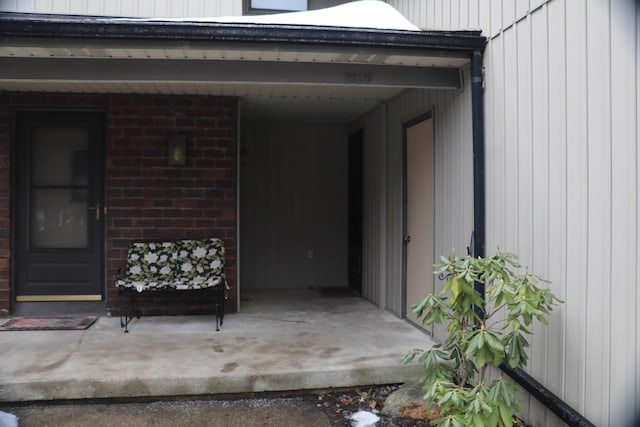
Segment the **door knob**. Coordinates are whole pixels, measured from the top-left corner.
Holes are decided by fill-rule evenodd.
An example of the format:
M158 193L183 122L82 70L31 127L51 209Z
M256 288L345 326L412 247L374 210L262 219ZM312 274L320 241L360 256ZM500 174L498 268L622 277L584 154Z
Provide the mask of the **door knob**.
M409 243L411 240L411 236L409 235L407 235L403 237L403 239L405 243Z

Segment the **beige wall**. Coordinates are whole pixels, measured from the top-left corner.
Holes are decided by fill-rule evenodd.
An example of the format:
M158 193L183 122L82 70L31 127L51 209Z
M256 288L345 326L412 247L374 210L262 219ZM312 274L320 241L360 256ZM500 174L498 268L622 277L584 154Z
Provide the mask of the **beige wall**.
M550 1L476 0L388 0L417 25L431 28L480 27L489 40L483 61L486 69L485 109L486 119L487 250L501 248L517 252L528 269L551 279L553 291L567 302L552 317L549 327L536 329L528 372L598 426L629 426L631 413L640 399L640 319L637 308L640 304L638 231L640 214L639 197L638 103L639 95L639 4L632 0L554 0ZM536 401L531 399L526 416L534 426L550 426L562 424Z

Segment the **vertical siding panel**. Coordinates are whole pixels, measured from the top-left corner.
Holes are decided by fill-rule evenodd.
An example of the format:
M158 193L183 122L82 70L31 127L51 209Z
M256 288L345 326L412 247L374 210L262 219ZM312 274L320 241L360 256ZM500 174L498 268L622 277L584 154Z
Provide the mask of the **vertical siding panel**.
M530 10L533 10L548 1L549 0L531 0L530 5ZM560 1L558 0L553 0L555 1L550 1L549 4L550 4L556 1Z
M170 6L171 0L155 0L154 14L158 17L169 17L170 15Z
M530 0L516 0L515 5L515 19L517 20L523 17L531 10L530 7Z
M102 13L103 13L108 16L117 16L122 15L121 8L121 2L117 0L113 1L103 2L102 9Z
M103 15L104 13L104 4L102 0L89 0L85 1L87 13L88 13L96 15Z
M636 157L636 188L640 191L640 149L637 148L640 146L640 63L640 31L640 8L636 3L636 36L635 45L636 88L635 109L636 117L635 135ZM636 309L636 326L635 333L636 341L635 358L636 362L635 377L635 393L636 411L640 412L638 402L640 402L640 316ZM637 196L636 219L636 268L635 272L636 276L636 283L640 282L640 243L640 196ZM640 290L636 287L635 293L636 299L636 307L640 307ZM640 413L637 413L638 417L640 417Z
M387 137L388 143L386 156L388 165L387 184L387 220L386 224L387 248L387 261L386 282L390 285L387 289L386 298L387 303L386 308L399 315L402 313L401 300L402 285L400 265L402 264L401 231L402 220L400 211L402 206L402 158L401 153L402 147L401 138L402 130L399 125L398 112L390 108L388 115Z
M188 17L192 17L205 16L203 12L204 8L203 2L200 0L188 0L185 4L185 15Z
M444 25L443 16L443 11L445 3L446 0L434 0L434 28L438 29L442 29Z
M518 171L517 176L517 202L519 218L518 231L518 252L521 257L523 265L531 268L533 235L532 224L532 208L531 189L533 184L532 179L532 166L531 162L532 156L531 89L531 41L530 18L527 18L515 27L517 42L516 41L517 59L516 76L517 84L516 88L517 94L516 122L517 124L516 139L518 147L517 160Z
M548 17L549 33L547 42L549 51L548 69L549 89L549 107L548 111L549 129L549 200L550 204L549 233L549 274L548 279L552 282L550 286L554 293L562 299L566 301L567 274L566 270L567 250L566 232L567 228L567 177L566 104L565 90L566 84L565 59L566 51L564 25L565 27L565 17L564 0L556 0L548 5ZM566 306L562 305L555 310L550 317L548 330L546 386L557 395L564 399L565 393L563 379L564 375L565 357L564 346L567 325L566 318Z
M481 28L480 21L479 0L468 0L468 10L469 20L468 24L469 28L478 29L476 28Z
M175 2L171 1L169 5L169 11L170 17L176 17L185 16L186 8L186 3L182 2Z
M487 184L491 187L486 190L491 195L486 204L488 210L487 215L488 226L487 235L487 254L494 253L499 247L504 249L506 241L506 222L507 213L505 197L507 179L505 175L506 168L505 113L505 86L504 37L499 37L486 49L489 56L489 68L486 73L488 90L486 101L488 106L486 119L488 124L487 129L490 133L487 140L490 147L486 157L492 161L493 165L486 168L488 173Z
M516 0L502 0L502 14L501 19L500 28L505 28L514 23L516 19Z
M585 125L587 121L587 93L588 89L586 71L586 3L581 0L567 0L566 5L566 64L567 84L566 88L567 112L567 216L571 220L567 222L567 279L566 314L569 331L565 345L565 400L582 414L591 409L585 407L587 393L585 359L586 345L586 299L587 221L587 184L588 176L587 135Z
M503 27L503 0L490 0L490 34L494 35L500 32ZM511 0L505 0L508 6ZM482 5L486 7L486 3ZM483 9L482 6L481 4L481 9Z
M636 44L636 6L631 2L611 1L611 121L612 169L611 232L612 246L611 285L608 290L611 294L611 374L609 383L611 408L608 424L612 426L632 425L633 410L639 399L634 388L631 373L635 371L639 336L636 326L637 316L636 298L630 296L638 293L637 259L638 255L637 241L638 195L640 189L636 180L638 168L636 123L637 105L632 94L638 90Z
M130 17L134 17L139 16L138 11L137 2L123 1L121 1L119 14L122 16Z
M585 308L587 315L586 367L587 375L585 386L589 391L586 396L586 414L596 425L606 425L609 418L609 402L608 387L609 383L610 313L610 295L608 289L602 284L610 283L611 241L611 173L610 84L609 19L608 0L598 0L587 3L587 74L588 96L587 100L588 184L588 247L587 270L587 304Z
M33 4L33 9L38 12L41 13L47 13L51 12L52 8L51 0L35 0Z
M420 10L419 14L420 18L420 28L424 29L429 28L429 23L430 5L433 3L428 1L424 1L419 3L420 5ZM410 19L409 16L408 19Z
M436 0L427 0L425 5L426 9L427 20L426 21L426 28L432 29L435 28L436 23L435 22L435 18Z
M549 195L549 178L550 174L549 165L548 96L549 92L548 81L548 45L547 10L543 9L530 16L531 26L531 83L532 117L532 194L533 198L531 211L533 215L532 222L533 244L532 265L532 271L545 277L549 277L549 216L550 212ZM536 324L535 333L531 339L531 358L529 363L531 375L546 382L548 349L547 344L549 329L543 325ZM544 406L536 400L532 399L529 421L535 425L547 425Z
M458 28L470 28L469 19L470 0L460 0L459 9L459 17Z
M506 180L505 203L505 240L500 244L503 250L518 252L518 225L519 215L517 198L519 189L518 176L518 156L517 95L518 82L516 61L505 61L505 73L504 77L505 83L504 115L505 163L504 167ZM504 32L503 37L505 46L504 51L505 58L517 58L517 38L515 29L512 28Z
M461 28L460 19L460 0L451 0L449 6L448 13L449 17L448 22L448 28Z
M386 149L385 128L386 114L384 106L380 106L366 116L362 122L351 128L355 130L362 128L364 137L363 154L364 181L363 186L364 200L363 225L364 229L363 238L364 251L363 256L363 296L380 306L384 304L383 291L385 291L384 270L386 259L384 240L384 231L385 225L383 212L385 208L386 160Z
M531 41L530 16L513 27L516 34L516 78L516 131L517 151L515 159L516 174L512 176L516 181L516 192L512 193L517 210L518 220L513 226L516 231L517 239L515 247L517 252L520 256L522 265L531 272L532 264L532 248L534 236L532 224L532 143L531 104ZM527 418L531 418L531 404L535 409L536 401L528 396L523 407L524 414L528 414ZM530 373L532 367L528 365L525 370ZM529 347L527 351L530 357L532 351Z
M84 0L83 2L70 2L68 5L68 13L72 14L76 14L80 15L84 14L88 14L88 9L87 4Z
M483 35L487 37L491 37L493 35L491 22L492 18L492 8L494 3L490 1L488 2L485 0L479 0L479 5L478 9L479 15L479 26L483 31Z

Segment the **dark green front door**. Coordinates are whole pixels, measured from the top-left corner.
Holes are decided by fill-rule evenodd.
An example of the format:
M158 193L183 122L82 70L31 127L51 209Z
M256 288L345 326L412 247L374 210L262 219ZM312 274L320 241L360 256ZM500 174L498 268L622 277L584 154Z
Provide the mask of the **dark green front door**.
M102 301L104 296L103 272L104 220L105 213L103 188L104 176L103 151L104 143L103 114L82 112L24 112L18 112L16 122L14 208L15 229L14 238L15 264L14 277L16 302L83 301Z

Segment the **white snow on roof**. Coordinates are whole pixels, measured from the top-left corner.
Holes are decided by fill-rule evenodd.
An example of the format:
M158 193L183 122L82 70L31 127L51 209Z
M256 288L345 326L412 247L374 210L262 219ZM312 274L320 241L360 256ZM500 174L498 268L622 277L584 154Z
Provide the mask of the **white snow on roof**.
M275 25L316 26L331 27L364 28L387 30L420 31L420 29L407 20L404 16L391 6L379 0L361 0L319 10L262 15L235 16L207 18L177 18L155 19L133 19L137 21L164 21L197 22L230 23L241 23Z

